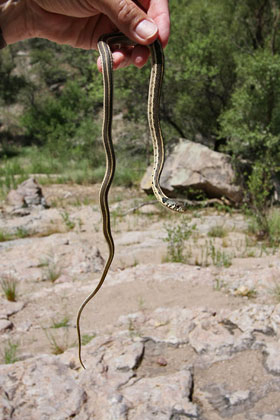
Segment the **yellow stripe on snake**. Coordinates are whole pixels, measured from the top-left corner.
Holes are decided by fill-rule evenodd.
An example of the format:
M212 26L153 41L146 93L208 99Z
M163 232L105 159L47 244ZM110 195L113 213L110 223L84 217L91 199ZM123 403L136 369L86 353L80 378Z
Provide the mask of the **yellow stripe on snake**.
M87 304L97 293L103 284L106 277L114 256L114 241L111 233L110 220L110 215L108 201L108 194L114 176L115 168L115 158L111 130L112 126L113 96L112 56L110 45L132 44L122 33L113 33L101 37L98 42L98 48L101 58L104 90L103 117L102 135L106 157L106 169L100 192L100 206L102 214L103 226L103 233L109 249L109 255L100 280L98 284L91 294L86 298L79 309L76 324L77 325L79 360L84 369L85 367L82 360L81 351L81 345L80 320L82 312ZM161 42L157 40L149 46L152 61L148 100L148 120L153 144L154 156L154 164L152 178L152 187L156 198L162 205L170 210L181 213L185 212L187 208L183 201L168 198L163 192L160 186L160 178L164 163L164 146L159 117L160 98L164 69L164 57Z

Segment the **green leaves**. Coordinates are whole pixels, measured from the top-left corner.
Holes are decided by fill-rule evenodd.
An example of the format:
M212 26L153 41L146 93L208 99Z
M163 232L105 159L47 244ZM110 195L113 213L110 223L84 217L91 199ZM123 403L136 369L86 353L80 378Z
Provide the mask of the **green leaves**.
M238 156L246 159L250 162L257 160L267 159L270 165L273 164L277 168L280 162L280 61L280 55L274 55L267 49L256 50L251 56L246 56L240 55L237 59L237 85L231 97L231 106L220 117L221 128L220 135L227 138L227 144L226 149L236 157Z
M66 147L68 153L71 154L71 150L78 153L80 157L87 156L90 152L95 139L99 134L99 129L93 119L92 102L76 81L70 81L65 84L60 96L54 97L49 95L35 106L30 108L23 115L21 121L26 130L26 134L34 138L43 146L47 146L52 152L54 157L64 153Z

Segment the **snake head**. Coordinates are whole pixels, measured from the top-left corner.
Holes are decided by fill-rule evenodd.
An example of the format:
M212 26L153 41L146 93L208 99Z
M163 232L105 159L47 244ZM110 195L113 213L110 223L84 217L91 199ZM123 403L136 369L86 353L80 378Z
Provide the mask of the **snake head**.
M165 206L169 208L171 210L176 212L183 213L187 211L187 206L183 201L170 199L171 198L166 198L162 200L164 205Z

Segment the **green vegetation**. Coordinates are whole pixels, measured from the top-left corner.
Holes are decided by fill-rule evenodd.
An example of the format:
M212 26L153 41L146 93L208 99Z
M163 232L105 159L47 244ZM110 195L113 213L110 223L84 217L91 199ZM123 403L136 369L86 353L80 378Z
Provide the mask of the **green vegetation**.
M38 265L38 267L42 268L42 272L44 280L49 281L53 283L59 278L62 272L62 270L59 264L56 260L55 256L51 253L45 257L42 258Z
M64 353L70 346L69 347L68 340L68 336L61 339L59 339L56 337L51 333L46 330L45 331L51 350L52 354L57 355Z
M15 231L12 233L8 232L4 230L0 230L0 242L3 242L19 238L25 238L33 235L35 232L30 231L26 228L23 226L19 226L21 227L17 227Z
M178 136L195 141L207 141L215 150L227 152L232 158L236 172L236 178L244 187L247 206L256 219L258 231L272 241L268 223L273 186L280 177L280 7L276 0L212 0L210 8L208 0L173 0L170 4L172 32L166 51L166 69L161 108L161 117L166 146L170 146ZM84 183L99 182L103 176L105 163L101 135L102 89L101 77L96 68L96 54L55 44L42 39L33 39L10 46L0 52L0 102L1 112L0 151L2 162L0 169L0 180L2 195L32 173L43 173L49 175L46 182L69 182ZM115 72L115 114L123 117L115 121L115 143L118 166L115 179L116 184L130 186L138 182L152 155L146 118L146 103L149 73L149 65L139 71L132 67ZM188 37L182 29L188 27Z
M61 321L57 321L53 320L51 328L58 329L58 328L62 328L69 327L69 324L70 320L68 316L64 316Z
M9 340L7 344L4 348L4 350L3 359L5 364L12 364L18 361L18 356L17 356L19 345L18 343L13 343L13 342Z
M216 291L220 291L227 286L225 285L224 281L219 278L217 278L216 277L215 282L213 289Z
M266 205L262 208L260 208L260 214L256 211L255 213L249 212L249 218L250 216L249 225L249 233L253 234L260 240L265 241L264 246L265 244L269 247L276 248L280 245L280 209L276 207L273 208Z
M174 225L164 225L167 233L167 237L163 240L168 243L167 254L166 261L169 261L179 263L183 263L187 262L188 257L185 252L185 243L190 237L192 233L197 227L194 225L190 225L188 220L185 217L181 222Z
M3 276L1 280L0 279L0 284L3 292L5 296L8 301L15 302L17 298L17 284L18 284L17 280L13 277L9 275L10 276Z
M30 231L26 228L22 226L16 229L16 235L14 235L18 238L25 238L29 236L31 236L31 235Z
M70 230L74 229L76 224L75 223L70 217L68 212L67 211L63 211L65 212L61 213L61 217L62 217L64 223L68 230Z
M232 256L218 248L215 244L213 240L205 240L204 244L198 247L200 250L200 254L197 255L194 262L197 266L205 267L209 266L211 261L214 266L227 268L231 266L232 262Z
M13 235L12 235L9 233L1 229L0 232L0 242L3 242L13 239Z
M279 208L274 208L269 211L267 219L268 224L268 228L269 242L271 246L279 246L280 242L280 212Z
M60 328L64 327L62 333L60 334L57 330L55 334L50 331L50 329L46 328L42 328L44 332L49 343L52 354L57 355L64 353L66 350L74 345L74 343L70 343L69 332L69 325L63 325L65 326L56 327L52 326L51 328Z
M81 339L82 345L85 345L89 343L92 339L96 337L96 335L94 334L91 335L85 334L83 335L82 335Z
M227 233L227 232L224 227L220 225L216 225L209 229L208 236L214 238L222 238L226 237Z
M274 288L271 291L272 294L277 302L278 304L280 301L280 284L275 284Z
M210 250L208 252L211 258L213 265L217 266L218 267L223 267L227 268L231 266L232 263L231 258L228 254L221 250L216 248L212 241L210 241L210 244L206 243L206 247L208 248L209 246Z

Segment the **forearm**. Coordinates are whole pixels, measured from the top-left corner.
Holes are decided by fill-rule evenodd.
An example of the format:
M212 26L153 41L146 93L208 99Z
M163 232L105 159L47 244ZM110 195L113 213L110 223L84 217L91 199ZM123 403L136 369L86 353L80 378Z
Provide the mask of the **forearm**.
M2 1L0 0L0 26L4 40L5 40L6 44L12 44L18 41L31 37L32 35L30 34L26 24L26 13L25 0L17 1L19 2Z

